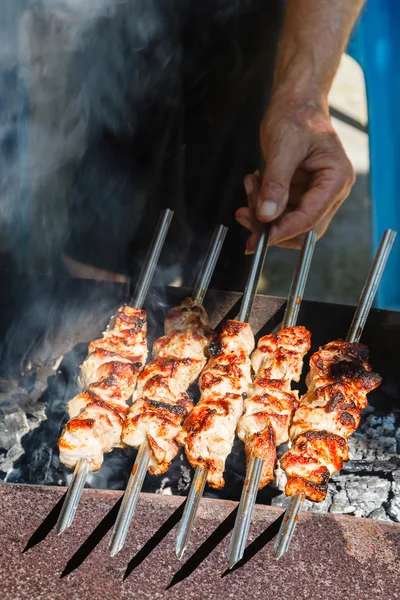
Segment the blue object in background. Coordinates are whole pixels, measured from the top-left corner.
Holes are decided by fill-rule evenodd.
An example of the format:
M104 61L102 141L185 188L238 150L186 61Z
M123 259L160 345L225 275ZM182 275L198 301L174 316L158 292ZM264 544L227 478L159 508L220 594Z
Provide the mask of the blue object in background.
M377 296L376 305L381 308L400 310L400 111L400 0L368 0L366 6L348 47L348 52L361 66L365 75L368 111L371 182L372 216L373 250L377 249L381 237L385 229L392 228L398 232Z

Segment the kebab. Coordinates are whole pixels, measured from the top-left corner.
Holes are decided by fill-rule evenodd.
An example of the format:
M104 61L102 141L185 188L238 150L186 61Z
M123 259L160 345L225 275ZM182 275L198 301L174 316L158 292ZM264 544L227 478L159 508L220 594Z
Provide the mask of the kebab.
M182 555L189 541L199 503L207 480L212 487L221 488L224 484L223 474L226 460L232 448L236 427L243 410L243 398L251 383L251 372L250 355L254 347L254 337L248 322L267 251L270 228L268 224L261 233L253 259L239 314L236 321L226 321L213 349L213 353L199 381L201 396L200 401L186 421L178 437L178 441L183 445L190 464L196 469L178 531L176 542L176 552L179 559Z
M224 323L216 344L213 346L212 355L199 378L200 400L187 419L177 438L178 442L184 447L188 460L193 468L205 468L207 475L207 481L212 488L222 488L225 482L223 476L226 458L230 454L234 439L237 422L243 411L243 399L251 383L251 370L250 355L254 347L254 336L249 324L238 321L229 320Z
M286 552L294 532L298 514L305 498L315 502L321 502L327 495L329 478L335 472L341 470L344 461L348 461L348 438L358 427L362 410L367 404L367 394L381 384L381 377L372 371L368 361L368 348L359 341L396 235L393 231L387 230L383 237L360 298L346 341L339 340L331 342L318 350L310 359L310 370L306 381L308 388L307 392L302 398L298 409L295 414L290 431L291 448L285 453L280 462L287 475L286 494L292 497L274 547L278 559Z
M276 446L288 441L289 429L294 412L298 405L298 392L291 389L291 381L298 382L302 371L304 357L310 348L311 333L302 326L295 326L306 284L316 241L316 234L310 231L305 238L291 286L281 329L278 333L272 333L261 338L251 360L255 376L254 380L244 404L244 414L239 420L237 432L239 437L244 443L247 462L247 470L232 537L228 552L229 568L233 567L243 556L257 494L257 491L273 480L276 461Z
M342 469L344 461L348 460L348 437L354 433L360 423L361 411L368 405L367 394L381 384L381 377L373 372L368 362L368 348L361 343L337 340L322 347L310 358L310 369L306 381L308 390L301 400L301 404L295 414L290 431L292 446L284 455L280 462L287 475L286 495L302 494L311 501L320 502L325 499L328 489L328 480L333 473Z
M174 213L168 209L162 213L142 270L136 290L130 306L124 305L119 309L101 338L93 341L89 344L88 355L81 367L79 383L83 391L72 399L68 404L70 419L66 425L59 440L60 459L67 467L76 468L57 524L59 534L71 525L88 473L100 469L105 453L121 446L122 425L129 408L127 403L135 388L139 374L145 366L148 352L146 338L147 329L146 314L141 307L147 294L172 217Z
M128 306L122 306L116 313L114 327L104 332L102 338L93 341L89 344L88 355L81 367L79 382L83 391L72 399L68 404L69 420L64 429L58 443L61 463L73 469L83 456L89 463L89 471L96 471L100 469L104 458L104 454L121 445L122 424L129 409L127 402L135 389L137 379L146 362L148 353L146 337L147 329L146 314L144 310Z
M114 528L110 544L112 557L123 547L147 469L152 474L161 474L167 471L171 462L178 452L179 446L176 439L184 420L193 408L193 403L187 391L190 386L198 377L206 362L209 345L216 336L210 326L208 316L202 305L203 300L207 289L227 231L226 227L220 226L215 233L191 298L187 298L177 307L168 312L164 325L165 335L156 341L153 347L153 359L145 368L139 377L132 405L123 425L122 440L125 444L139 448L138 456L134 466Z

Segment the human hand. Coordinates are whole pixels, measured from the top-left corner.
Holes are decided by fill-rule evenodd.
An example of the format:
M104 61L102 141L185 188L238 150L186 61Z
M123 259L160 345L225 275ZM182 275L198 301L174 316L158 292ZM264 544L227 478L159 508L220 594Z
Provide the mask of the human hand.
M238 209L235 216L238 222L252 232L247 242L246 253L254 252L261 223L273 221L270 237L270 244L299 249L304 234L313 229L320 238L326 230L332 218L348 195L355 180L354 171L330 122L327 103L295 99L287 91L278 89L274 94L261 126L261 145L266 165L263 177L256 174L246 176L244 181L249 206Z

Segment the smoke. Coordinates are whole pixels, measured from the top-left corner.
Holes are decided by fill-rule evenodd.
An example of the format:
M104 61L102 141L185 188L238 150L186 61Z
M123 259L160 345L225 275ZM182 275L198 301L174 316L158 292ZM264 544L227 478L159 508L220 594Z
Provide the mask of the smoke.
M111 242L118 246L117 237L127 241L121 251L126 251L144 212L148 179L143 174L143 157L130 166L132 143L143 149L143 140L148 141L144 150L151 152L150 142L154 143L153 131L163 116L163 108L177 101L176 91L179 77L174 25L166 17L160 2L145 1L95 0L84 2L77 0L19 0L1 4L0 11L0 206L1 250L12 256L18 268L44 270L51 269L51 258L61 250L71 231L82 238L92 229L101 227L104 239L106 225L110 231ZM113 148L103 140L105 135L116 136L127 148ZM123 217L127 202L135 205L134 223ZM159 111L158 119L151 115L153 109ZM114 205L114 216L110 209L111 201Z
M62 238L62 231L65 224L67 194L63 184L67 184L73 162L83 153L85 134L85 117L81 109L80 96L76 92L71 74L71 57L77 44L76 29L71 20L71 13L55 11L50 2L40 3L23 0L1 4L0 63L1 94L0 99L0 223L2 237L2 250L12 256L17 267L26 270L30 261L40 267L48 267L49 256Z
M55 259L64 251L78 260L106 269L131 274L133 249L139 248L135 266L139 268L160 209L169 204L176 212L173 237L176 252L165 261L170 265L187 248L194 234L185 221L184 190L176 184L184 174L184 139L180 139L183 125L183 89L188 73L202 79L208 66L199 64L198 56L210 40L211 24L256 9L264 0L177 0L170 2L158 0L14 0L0 4L0 264L11 260L17 269L49 272L55 268ZM181 276L180 270L167 270L166 282Z

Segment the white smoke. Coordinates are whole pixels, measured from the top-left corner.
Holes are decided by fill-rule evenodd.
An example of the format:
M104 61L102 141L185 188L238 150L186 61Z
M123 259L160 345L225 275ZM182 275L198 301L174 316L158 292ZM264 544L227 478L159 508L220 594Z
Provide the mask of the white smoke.
M149 214L148 189L151 175L145 174L140 161L131 169L129 151L124 159L128 166L115 162L112 149L109 154L98 147L102 131L109 132L128 147L140 148L145 158L159 152L161 157L163 140L159 139L171 108L181 102L182 74L182 31L186 24L204 29L194 44L207 44L211 21L252 9L266 0L155 0L3 0L0 4L0 255L7 251L18 268L49 271L51 258L62 250L67 234L72 201L77 198L74 186L78 171L81 198L91 197L91 210L101 212L109 209L109 199L119 194L121 213L125 203L135 195L135 219L139 225L145 220L154 224L158 214ZM87 155L91 157L82 169L77 169ZM120 227L121 218L108 227ZM172 281L179 273L167 277ZM129 170L130 181L124 181Z

